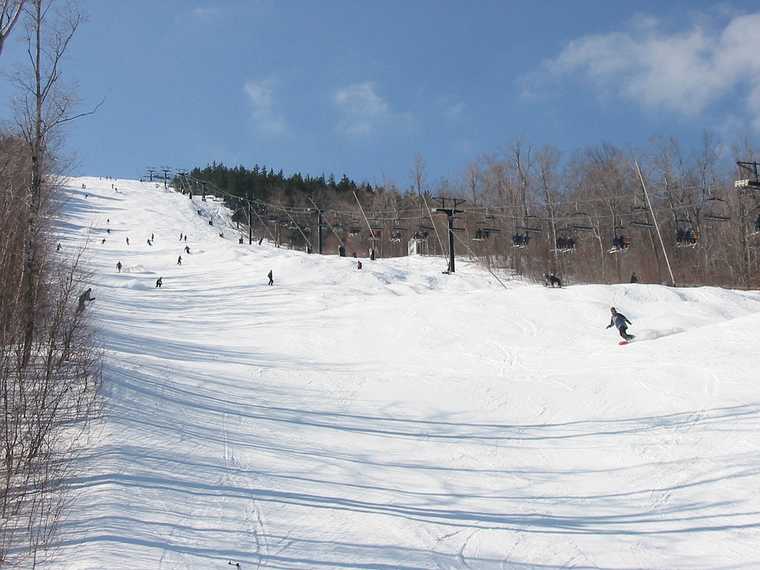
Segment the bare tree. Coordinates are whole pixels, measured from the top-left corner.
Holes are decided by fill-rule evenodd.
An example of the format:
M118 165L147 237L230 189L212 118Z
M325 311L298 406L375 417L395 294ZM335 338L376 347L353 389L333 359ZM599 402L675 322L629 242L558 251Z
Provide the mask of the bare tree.
M6 40L19 20L26 0L0 0L0 55L2 54L3 48Z

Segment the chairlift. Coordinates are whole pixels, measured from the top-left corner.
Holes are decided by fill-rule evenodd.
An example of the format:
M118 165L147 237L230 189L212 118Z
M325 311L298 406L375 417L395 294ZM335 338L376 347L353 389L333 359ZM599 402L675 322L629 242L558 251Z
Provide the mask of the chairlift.
M559 253L574 253L576 248L576 240L569 228L574 228L570 225L568 229L559 230L555 244L554 252Z
M705 201L705 211L702 216L705 221L712 222L725 222L731 220L730 211L729 207L726 201L720 198L714 196L710 196Z
M527 232L523 233L516 232L518 233L513 234L512 239L512 246L519 249L526 248L528 245L530 240L530 236Z
M588 213L582 212L577 211L570 216L569 228L576 231L580 231L589 232L594 231L594 228L590 221L591 217Z
M526 234L531 233L540 233L543 231L541 225L541 220L537 216L531 215L526 215L523 219L523 224L518 226L516 228Z
M676 219L676 246L680 248L692 248L696 246L698 242L698 234L693 227L692 223L687 219Z
M746 161L738 161L737 164L740 174L746 175L746 178L737 179L734 185L736 189L741 191L743 190L756 191L760 190L760 163L754 161L750 162Z
M644 206L635 206L631 212L631 220L630 225L645 229L652 229L656 227L652 220L648 208Z
M616 226L613 230L612 248L607 252L611 254L624 253L629 249L631 243L629 238L625 237L622 232L623 226Z

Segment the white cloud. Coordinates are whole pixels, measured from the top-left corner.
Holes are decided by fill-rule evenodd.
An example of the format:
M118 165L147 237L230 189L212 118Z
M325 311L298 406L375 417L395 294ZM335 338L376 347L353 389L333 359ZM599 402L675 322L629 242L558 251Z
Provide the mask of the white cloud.
M653 17L638 17L629 30L604 34L583 36L567 44L555 58L544 62L542 72L526 81L528 88L535 88L537 76L541 79L573 76L586 78L597 90L614 93L644 107L666 109L687 115L696 115L725 96L738 94L743 100L745 111L756 128L760 129L760 35L760 13L732 16L720 26L713 28L701 24L679 33L666 33Z
M252 115L258 130L263 133L271 135L281 135L287 132L287 124L284 118L275 110L274 95L275 82L269 78L264 80L249 80L244 85L244 90L248 97L252 110Z
M392 115L389 104L376 91L374 83L367 81L346 86L337 90L334 96L334 102L342 116L337 128L339 132L351 136L368 136L379 126L390 119Z
M192 9L191 13L193 17L201 19L207 19L215 17L219 14L219 10L214 7L197 7Z

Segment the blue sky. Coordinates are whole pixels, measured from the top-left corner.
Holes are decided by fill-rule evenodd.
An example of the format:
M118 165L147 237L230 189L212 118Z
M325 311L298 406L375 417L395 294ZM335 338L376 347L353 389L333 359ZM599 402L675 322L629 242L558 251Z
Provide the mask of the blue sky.
M83 110L105 98L99 113L75 123L68 131L68 149L77 154L75 173L138 177L147 165L194 166L217 160L232 164L264 164L290 172L347 174L354 179L379 183L387 178L405 187L416 153L423 155L431 179L458 177L470 161L483 154L498 152L518 137L537 145L552 143L567 154L580 147L603 142L642 147L652 135L673 135L696 145L706 128L726 139L760 133L760 12L756 2L643 1L639 2L579 1L574 2L301 0L200 1L184 0L86 0L81 3L89 18L77 36L65 69L67 79L77 83ZM18 32L0 59L0 70L9 71L23 54ZM13 91L4 80L0 95L6 102Z

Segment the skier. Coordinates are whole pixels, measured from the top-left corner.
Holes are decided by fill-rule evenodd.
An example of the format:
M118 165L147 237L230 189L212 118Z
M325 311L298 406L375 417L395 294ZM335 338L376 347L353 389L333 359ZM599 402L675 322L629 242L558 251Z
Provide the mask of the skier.
M186 245L184 249L186 254L190 254L190 250L189 246Z
M357 261L357 270L361 270L363 266L362 265L361 261Z
M78 307L76 313L80 313L84 311L86 302L91 302L95 300L91 295L92 288L89 288L81 294L78 299Z
M615 307L611 307L611 319L610 324L605 328L610 328L614 325L618 330L620 335L625 341L629 341L635 338L634 335L630 335L627 331L627 326L632 324L623 314L616 311Z
M60 242L57 244L56 251L59 252L60 252L62 248L62 246Z
M153 245L151 240L149 239L148 238L147 243L150 247L151 246Z
M102 238L101 243L101 244L105 244L106 243L106 239L104 238Z
M183 234L181 232L179 236L179 241L181 242L183 238Z
M111 233L111 229L109 228L107 228L107 233L109 234Z
M154 235L152 232L151 236L150 240L152 241L150 242L154 241L155 237L154 239Z
M129 239L127 236L126 238L126 243L129 247L130 243Z
M187 237L186 233L183 237L184 242L186 243L187 241Z
M162 286L163 280L162 282L162 277L160 277L156 280L156 284L155 287L157 288L161 288Z
M116 267L118 272L120 273L122 268L122 263L119 261L117 261Z
M182 265L182 258L181 254L178 258L177 263L177 265Z
M270 270L267 275L267 276L269 280L268 285L271 286L273 285L273 274L272 270Z
M637 272L632 272L630 279L630 283L635 284L635 283L639 283L639 278L636 273Z

